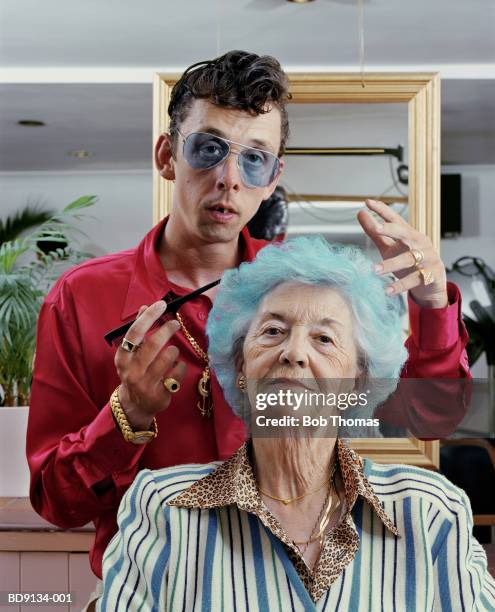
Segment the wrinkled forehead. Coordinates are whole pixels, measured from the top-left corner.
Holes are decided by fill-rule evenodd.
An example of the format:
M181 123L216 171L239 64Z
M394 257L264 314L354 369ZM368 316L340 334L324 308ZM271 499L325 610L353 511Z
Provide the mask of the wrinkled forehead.
M274 316L290 324L309 324L325 322L352 329L352 321L351 310L347 301L339 289L328 285L312 285L296 282L287 282L278 285L266 294L261 301L258 307L255 318L258 322Z

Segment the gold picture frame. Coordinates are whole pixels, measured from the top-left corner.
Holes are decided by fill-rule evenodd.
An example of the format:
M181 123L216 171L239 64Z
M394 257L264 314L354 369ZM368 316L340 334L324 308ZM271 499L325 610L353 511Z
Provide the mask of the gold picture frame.
M435 248L439 249L440 243L440 81L438 73L368 73L363 80L359 73L290 73L289 78L292 97L291 104L324 103L408 103L409 207L409 223L429 236ZM412 464L436 470L439 465L439 441L423 441L411 439L366 439L353 441L352 445L359 453L378 462ZM173 85L181 75L175 74L155 74L153 88L153 142L169 128L167 110ZM155 224L170 211L173 183L162 179L155 167L153 174L153 217Z

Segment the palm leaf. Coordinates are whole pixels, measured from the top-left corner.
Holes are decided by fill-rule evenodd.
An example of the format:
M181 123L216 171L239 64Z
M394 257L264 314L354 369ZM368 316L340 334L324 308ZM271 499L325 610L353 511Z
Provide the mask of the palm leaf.
M20 236L23 232L36 226L48 220L54 213L50 210L45 210L37 206L28 206L23 209L8 217L4 220L0 220L0 245L8 241L12 241Z
M11 272L18 258L28 250L29 246L17 239L13 241L4 242L0 247L0 274L7 274Z
M80 210L84 208L87 208L93 205L97 201L97 196L82 196L68 205L62 210L65 212L71 212L76 210Z

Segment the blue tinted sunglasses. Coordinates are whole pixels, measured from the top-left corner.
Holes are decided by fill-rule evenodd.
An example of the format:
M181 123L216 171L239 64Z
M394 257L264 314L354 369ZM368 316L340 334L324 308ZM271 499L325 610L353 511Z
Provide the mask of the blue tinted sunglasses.
M267 187L277 176L280 169L280 160L272 153L264 150L251 147L205 132L193 132L186 136L179 131L180 135L184 138L183 149L183 156L192 168L202 170L212 169L223 162L231 154L237 155L237 163L242 181L248 188ZM231 150L231 145L242 148L238 153Z

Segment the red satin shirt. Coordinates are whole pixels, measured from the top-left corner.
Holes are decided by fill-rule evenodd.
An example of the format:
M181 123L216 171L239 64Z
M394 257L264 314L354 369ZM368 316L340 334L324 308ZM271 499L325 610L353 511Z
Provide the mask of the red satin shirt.
M150 304L171 291L182 296L189 290L170 283L160 261L157 248L166 222L166 218L149 232L137 248L88 261L65 273L46 298L39 317L36 354L27 437L27 451L31 474L30 498L34 509L48 521L63 528L73 528L94 521L96 528L96 539L89 557L94 574L101 577L101 564L104 550L117 529L116 516L120 500L140 469L153 469L185 463L205 463L229 458L244 442L244 427L225 401L217 380L212 378L213 414L210 419L201 416L196 406L199 398L197 387L204 365L180 331L172 338L188 368L181 389L173 398L167 410L157 415L159 436L146 446L126 442L114 420L108 403L111 393L120 382L114 367L115 348L108 346L102 337L109 330L134 317L142 304ZM452 284L449 288L450 306L434 310L419 308L413 301L409 301L412 334L407 343L410 355L404 374L412 377L465 376L468 369L462 353L467 337L460 318L460 301L457 289ZM181 314L190 332L206 350L205 324L212 305L209 298L202 295L184 305ZM240 238L242 260L250 261L267 242L251 239L245 227Z

